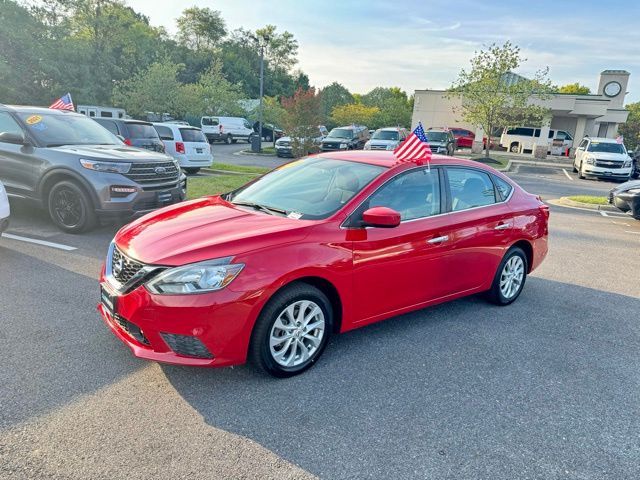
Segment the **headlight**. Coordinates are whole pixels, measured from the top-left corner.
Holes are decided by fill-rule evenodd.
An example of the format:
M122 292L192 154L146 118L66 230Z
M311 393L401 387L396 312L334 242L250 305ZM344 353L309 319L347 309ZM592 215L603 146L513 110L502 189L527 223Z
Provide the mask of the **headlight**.
M587 157L585 160L586 163L590 165L595 165L596 162L594 157Z
M632 160L628 160L624 162L623 167L623 168L627 168L631 167L632 162L630 161Z
M92 170L100 172L115 173L119 173L123 174L128 173L131 167L131 163L121 163L111 162L97 161L84 159L80 159L80 162L83 167Z
M369 150L371 149L371 145L370 142L366 142L364 146L364 150Z
M346 149L348 146L349 145L345 143L341 143L340 146L341 149Z
M386 150L394 150L397 146L397 144L390 144L386 146Z
M224 259L212 260L169 269L165 271L146 284L146 289L155 294L168 295L197 294L221 290L231 283L244 267L244 264L224 264L230 260L226 258Z

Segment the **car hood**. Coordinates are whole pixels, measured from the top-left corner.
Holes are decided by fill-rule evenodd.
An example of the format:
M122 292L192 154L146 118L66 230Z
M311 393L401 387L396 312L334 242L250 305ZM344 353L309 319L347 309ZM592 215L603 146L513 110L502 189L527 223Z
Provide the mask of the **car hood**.
M631 180L618 185L611 190L612 193L618 193L626 191L631 189L638 188L640 189L640 180Z
M398 140L390 140L376 139L372 139L369 141L370 145L386 145L384 146L390 145L394 145L398 144Z
M323 144L324 142L339 143L347 143L353 140L353 139L344 138L332 137L326 137L322 140Z
M117 160L133 162L140 161L148 162L149 161L166 161L172 159L165 154L144 149L137 148L124 145L66 145L58 147L51 147L49 150L80 156L90 159L109 160Z
M604 152L587 152L587 154L601 160L622 161L626 161L631 158L627 155L618 153Z
M118 247L131 257L144 263L174 266L236 255L282 243L297 242L303 240L312 221L298 220L252 211L243 207L236 207L217 196L203 198L170 206L147 215L122 228L114 239Z

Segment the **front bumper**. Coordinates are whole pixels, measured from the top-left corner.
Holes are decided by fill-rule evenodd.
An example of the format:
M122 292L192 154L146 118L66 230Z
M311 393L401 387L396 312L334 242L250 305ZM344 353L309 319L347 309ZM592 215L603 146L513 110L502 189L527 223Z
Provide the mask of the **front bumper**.
M631 171L631 167L626 168L610 169L603 168L588 164L584 164L582 173L586 176L598 177L603 178L611 178L626 179L630 177Z
M101 201L96 211L100 218L109 219L126 219L138 217L167 206L186 200L187 178L183 176L178 184L170 188L155 190L145 190L134 184L138 191L121 198L111 198ZM107 192L109 187L106 187Z
M137 357L158 362L190 366L220 367L245 363L253 322L252 315L254 304L244 299L246 295L227 289L207 294L166 296L150 294L142 285L128 294L117 295L103 276L101 286L116 297L115 311L111 312L104 302L99 303L97 308L103 320L111 330Z

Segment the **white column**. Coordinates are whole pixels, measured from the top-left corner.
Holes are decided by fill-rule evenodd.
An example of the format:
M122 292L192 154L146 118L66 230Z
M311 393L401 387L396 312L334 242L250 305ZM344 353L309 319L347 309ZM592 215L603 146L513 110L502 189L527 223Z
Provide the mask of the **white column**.
M578 117L577 119L576 128L575 132L573 136L573 145L570 151L570 157L573 158L575 157L575 151L585 135L585 132L587 120L585 117Z
M551 117L546 117L543 122L540 128L540 137L534 137L534 141L533 156L539 159L544 159L547 157L547 153L549 149L549 133L550 129Z
M474 140L472 144L472 153L482 153L483 149L483 143L484 131L482 127L477 127L475 132L475 136Z

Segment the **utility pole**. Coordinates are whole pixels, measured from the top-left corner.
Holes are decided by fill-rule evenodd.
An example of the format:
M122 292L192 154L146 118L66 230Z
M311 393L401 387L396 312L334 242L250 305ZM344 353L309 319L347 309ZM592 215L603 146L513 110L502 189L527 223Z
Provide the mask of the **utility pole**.
M263 117L264 113L263 108L264 84L264 52L265 44L260 42L260 79L259 96L260 94L259 103L259 127L258 131L260 142L259 152L262 152L263 124Z

